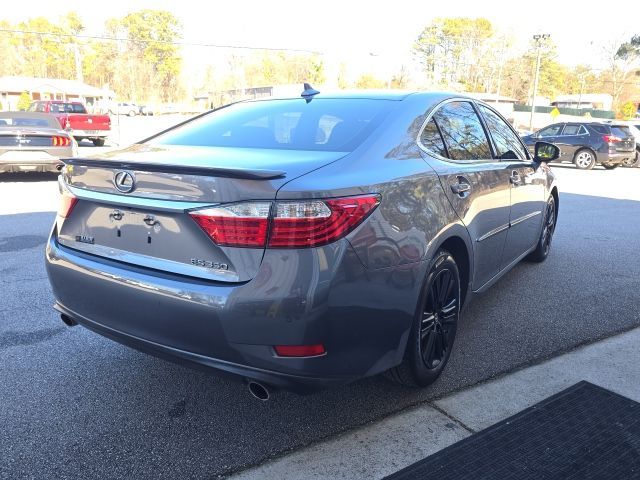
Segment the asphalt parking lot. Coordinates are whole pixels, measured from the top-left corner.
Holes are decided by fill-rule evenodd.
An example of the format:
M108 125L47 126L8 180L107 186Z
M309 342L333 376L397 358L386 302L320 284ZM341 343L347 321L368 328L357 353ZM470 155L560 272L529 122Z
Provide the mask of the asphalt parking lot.
M267 403L253 400L242 383L203 374L131 350L79 327L66 328L52 309L53 300L44 270L43 249L57 206L55 177L40 174L0 176L0 456L0 478L216 478L290 450L500 374L550 357L582 344L640 325L638 302L640 262L640 169L578 171L570 166L556 166L561 188L560 216L551 255L544 264L520 264L489 291L467 306L449 366L438 383L422 391L397 386L379 377L305 397L279 392ZM169 120L158 117L149 130ZM88 145L80 153L102 150Z

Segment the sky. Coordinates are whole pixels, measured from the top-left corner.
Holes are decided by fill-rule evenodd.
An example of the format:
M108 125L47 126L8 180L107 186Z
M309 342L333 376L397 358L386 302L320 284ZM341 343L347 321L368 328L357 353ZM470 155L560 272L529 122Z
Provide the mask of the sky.
M149 8L169 10L184 24L184 42L311 50L348 57L368 58L379 65L393 67L407 57L412 44L424 27L434 18L446 16L486 17L498 29L516 37L516 49L524 49L534 33L550 33L557 47L559 61L571 65L587 63L597 67L602 65L602 50L604 46L628 40L633 34L639 34L640 2L636 0L619 0L612 9L605 5L595 7L586 2L533 1L459 0L440 2L396 0L390 2L334 0L277 1L236 0L224 2L209 0L128 0L109 0L96 8L97 3L84 0L66 0L61 3L48 0L33 0L26 2L12 2L11 7L0 12L0 18L13 22L40 15L54 19L68 11L77 11L85 22L88 34L100 34L106 18L123 16L132 11Z

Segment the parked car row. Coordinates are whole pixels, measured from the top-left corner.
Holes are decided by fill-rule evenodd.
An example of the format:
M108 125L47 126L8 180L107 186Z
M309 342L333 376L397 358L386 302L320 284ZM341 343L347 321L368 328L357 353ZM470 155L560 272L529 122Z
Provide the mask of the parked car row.
M560 148L561 155L558 161L573 163L579 169L588 170L597 165L601 165L606 169L614 169L621 165L630 167L637 166L639 162L638 145L638 136L640 132L637 125L619 122L562 122L549 125L538 131L521 137L531 151L537 141L545 141L554 144Z
M121 102L116 104L109 108L108 112L112 115L124 115L132 117L138 115L146 116L150 116L154 115L154 111L150 106L124 102Z

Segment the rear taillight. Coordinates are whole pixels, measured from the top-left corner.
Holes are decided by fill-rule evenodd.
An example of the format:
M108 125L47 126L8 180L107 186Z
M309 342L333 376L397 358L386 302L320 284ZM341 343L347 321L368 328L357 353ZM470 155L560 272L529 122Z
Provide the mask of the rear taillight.
M74 195L67 191L62 194L58 212L58 216L65 218L70 215L78 200Z
M612 143L621 142L622 140L622 138L612 135L605 135L604 134L603 139L606 143Z
M274 248L289 248L312 247L328 244L346 235L365 219L378 204L379 200L376 195L371 196L351 197L338 199L291 202L277 202L276 214L272 224L268 246Z
M68 146L71 144L71 140L69 137L63 136L53 136L52 139L52 145L55 146Z
M379 204L379 198L376 194L363 196L321 200L282 201L276 202L271 212L271 202L245 202L189 212L191 216L216 244L224 246L244 247L299 248L320 246L333 242L346 235L362 222Z
M224 246L249 247L264 247L267 238L270 202L247 202L199 210L190 212L191 216L216 244Z

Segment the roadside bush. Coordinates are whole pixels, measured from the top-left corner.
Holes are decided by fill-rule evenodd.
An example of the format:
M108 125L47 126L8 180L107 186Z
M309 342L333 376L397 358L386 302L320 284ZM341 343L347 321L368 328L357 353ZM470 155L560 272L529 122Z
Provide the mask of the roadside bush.
M30 93L26 91L24 91L20 96L18 101L17 108L20 111L27 111L32 101L32 99Z

